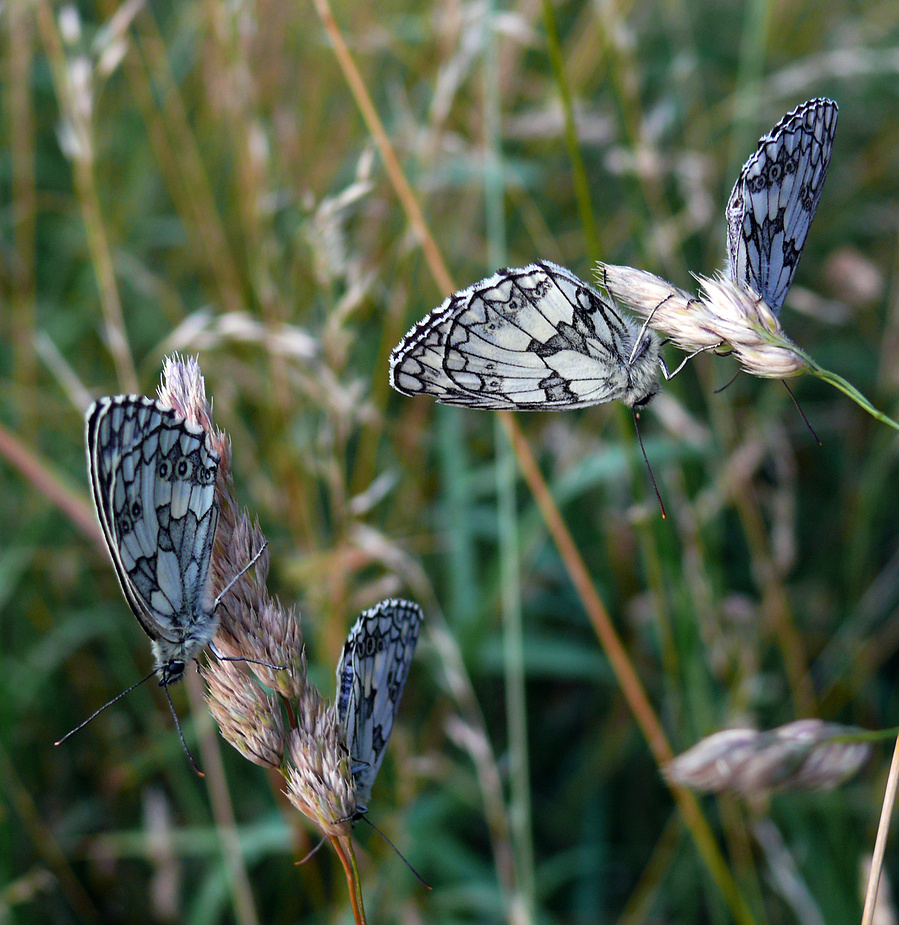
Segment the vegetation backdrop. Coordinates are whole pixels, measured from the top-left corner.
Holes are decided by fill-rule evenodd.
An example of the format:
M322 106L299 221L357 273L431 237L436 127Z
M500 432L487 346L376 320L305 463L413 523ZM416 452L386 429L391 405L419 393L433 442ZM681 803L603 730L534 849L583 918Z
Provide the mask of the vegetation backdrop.
M214 732L194 672L172 695L208 781L191 773L158 686L143 685L58 749L51 743L152 667L148 643L121 596L87 499L82 413L96 395L155 391L165 355L198 354L219 425L231 435L238 500L259 518L272 550L271 591L299 608L312 678L329 698L338 654L354 616L384 596L405 595L424 605L426 624L370 815L434 889L426 892L376 832L355 829L369 921L415 923L853 922L860 915L862 871L873 844L889 753L879 749L859 777L835 792L698 802L734 890L728 892L662 778L654 751L597 633L596 610L572 579L578 553L673 751L682 751L709 733L736 725L776 726L807 715L878 730L896 724L899 578L896 435L833 389L808 377L791 384L822 445L816 444L782 384L738 376L730 359L698 356L641 415L642 433L669 516L663 522L623 407L515 417L574 541L561 555L504 429L492 413L445 408L389 391L386 358L402 333L446 296L439 259L460 288L503 266L550 258L589 280L596 260L632 264L693 289L690 271L710 274L724 264L724 206L739 169L761 134L803 99L827 94L841 105L831 171L782 320L795 342L894 416L899 408L899 295L896 284L899 153L899 5L874 2L561 2L333 3L249 2L11 2L3 4L0 161L0 621L0 908L4 922L351 922L346 880L328 846L297 868L317 834L280 795L280 780L247 763ZM428 252L377 128L378 117L434 245Z

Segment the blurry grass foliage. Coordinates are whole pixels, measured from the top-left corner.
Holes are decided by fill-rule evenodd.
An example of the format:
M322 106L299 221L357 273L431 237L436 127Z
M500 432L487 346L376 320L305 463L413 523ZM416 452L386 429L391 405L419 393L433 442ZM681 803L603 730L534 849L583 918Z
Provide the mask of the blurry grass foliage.
M0 605L3 621L0 912L11 921L348 922L347 888L332 852L293 867L314 843L271 779L215 737L194 672L174 697L209 784L199 785L184 759L160 691L146 684L56 751L49 743L149 668L149 647L121 597L87 503L81 417L91 395L154 391L166 353L199 354L218 424L231 434L237 501L258 516L271 548L270 591L301 610L310 677L329 697L339 651L354 615L380 598L403 594L423 604L426 625L370 814L433 887L427 894L380 839L357 826L354 836L370 921L450 922L851 921L859 916L858 876L870 851L882 789L882 760L834 794L779 794L761 809L725 795L700 804L745 906L715 888L660 774L657 740L650 750L562 557L490 414L446 409L388 392L386 357L403 332L443 299L313 4L86 2L74 8L39 0L2 7L0 210ZM724 263L724 201L760 133L802 99L827 94L841 105L830 176L783 316L792 341L895 416L899 391L899 312L893 280L899 152L895 60L899 23L884 5L620 5L336 4L333 12L441 253L460 288L504 265L549 258L589 280L596 259L640 267L690 289L690 270L710 276ZM796 393L824 446L815 446L781 383L738 377L730 359L701 355L641 414L641 427L670 517L661 522L625 412L610 407L516 418L671 747L678 753L722 728L770 729L807 717L868 729L895 725L898 591L896 437L827 385L803 377Z

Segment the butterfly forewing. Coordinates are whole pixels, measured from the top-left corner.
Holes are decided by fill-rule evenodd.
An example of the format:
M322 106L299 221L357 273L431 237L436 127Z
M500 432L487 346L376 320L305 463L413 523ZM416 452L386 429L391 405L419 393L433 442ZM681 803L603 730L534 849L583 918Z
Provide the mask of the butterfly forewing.
M337 669L337 707L339 720L345 735L360 813L365 811L364 803L368 800L394 723L423 619L422 609L414 602L392 599L382 602L362 614L350 632Z
M210 588L210 562L218 515L214 494L219 455L208 445L207 436L199 425L191 424L165 405L139 395L99 399L87 412L86 444L91 488L101 527L126 600L152 641L161 682L170 683L179 678L185 665L210 641L217 627Z
M822 192L830 159L838 115L838 105L829 99L819 98L808 101L789 113L767 134L760 139L757 150L743 167L727 206L729 274L734 281L750 288L763 299L775 314L779 313L791 284Z
M658 341L651 332L642 332L588 285L567 270L544 260L520 269L504 269L476 284L452 295L410 331L394 349L390 358L390 384L406 395L430 394L440 402L485 409L558 410L582 407L618 399L629 405L644 404L658 388Z

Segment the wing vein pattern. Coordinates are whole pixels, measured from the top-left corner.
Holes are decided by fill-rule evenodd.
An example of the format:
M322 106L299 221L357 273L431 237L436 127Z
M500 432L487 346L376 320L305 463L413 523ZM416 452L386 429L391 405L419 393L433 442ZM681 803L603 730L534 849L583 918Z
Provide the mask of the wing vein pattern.
M383 601L360 616L350 632L337 668L337 707L339 722L345 734L358 803L356 818L365 812L373 784L383 759L386 745L393 727L423 620L422 609L416 604L405 600L392 599Z
M729 275L734 281L751 289L766 302L775 315L779 314L791 284L821 196L830 160L838 116L838 105L830 99L816 98L804 103L786 115L759 141L757 150L746 162L734 187L726 209Z
M584 407L617 399L630 406L646 404L659 388L659 342L654 332L642 330L591 287L569 271L545 260L520 268L503 268L492 276L454 294L410 330L392 352L390 359L390 384L405 395L427 394L444 403L484 409L535 410L559 410Z
M215 485L220 457L208 444L206 432L157 400L131 395L103 398L91 405L86 418L86 443L90 485L101 528L126 601L151 640L160 682L167 685L181 678L185 665L213 638L217 627L210 587L210 563L219 512L215 500Z

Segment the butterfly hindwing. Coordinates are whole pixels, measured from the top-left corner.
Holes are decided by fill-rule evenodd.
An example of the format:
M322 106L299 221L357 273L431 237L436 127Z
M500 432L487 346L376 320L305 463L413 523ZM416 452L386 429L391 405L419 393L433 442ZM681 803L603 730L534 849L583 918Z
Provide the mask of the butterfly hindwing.
M486 279L454 294L407 333L390 356L390 384L405 395L428 394L444 403L485 409L558 410L583 407L618 399L629 405L644 404L658 388L658 341L651 332L642 332L592 288L569 271L545 260L519 269L503 269Z
M360 814L364 811L394 723L423 619L422 610L416 603L390 598L362 613L350 632L337 668L337 707L339 722L345 734Z
M209 445L202 427L190 423L162 403L140 396L120 396L100 399L88 410L86 435L88 466L92 493L101 527L126 600L152 642L161 681L171 683L180 677L185 664L210 641L217 627L210 591L210 562L218 514L214 492L220 457Z
M766 302L775 315L779 313L791 284L822 192L830 159L838 115L838 105L830 99L819 98L807 101L786 115L759 142L757 150L744 165L727 204L728 252L729 275L735 282L749 287Z

